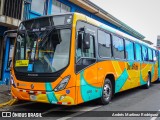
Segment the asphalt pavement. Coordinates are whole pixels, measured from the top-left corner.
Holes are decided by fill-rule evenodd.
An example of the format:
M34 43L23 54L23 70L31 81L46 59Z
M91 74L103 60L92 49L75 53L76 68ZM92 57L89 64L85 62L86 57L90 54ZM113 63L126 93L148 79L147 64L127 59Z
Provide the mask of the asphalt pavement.
M131 111L136 112L138 111L143 112L147 111L151 112L155 112L158 114L160 110L160 83L153 83L150 89L145 89L141 87L140 87L116 94L109 105L100 105L96 100L78 105L76 106L66 106L54 105L42 103L29 102L25 101L20 101L14 105L5 107L6 108L0 109L0 111L10 111L15 112L13 111L24 112L41 112L41 113L43 117L41 118L33 118L39 120L43 119L48 120L48 119L53 120L57 120L55 119L61 120L65 120L70 119L70 120L74 119L79 120L85 119L90 120L98 120L96 119L105 120L159 120L159 118L157 117L109 117L107 114L111 112L113 113L117 113L117 111L124 113L123 112L123 111L127 112ZM12 118L12 120L17 120L17 118ZM51 116L49 117L45 117L44 119L44 116ZM63 112L66 111L68 112Z
M6 85L0 85L0 104L7 102L11 99L10 92L10 86Z

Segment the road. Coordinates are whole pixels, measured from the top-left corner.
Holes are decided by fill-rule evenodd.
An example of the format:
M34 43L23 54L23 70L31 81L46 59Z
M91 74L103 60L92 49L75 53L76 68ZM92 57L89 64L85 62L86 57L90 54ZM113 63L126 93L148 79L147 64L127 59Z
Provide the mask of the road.
M55 105L40 103L31 102L21 101L14 105L9 107L6 107L2 109L0 109L0 111L11 111L26 112L24 111L31 112L41 112L43 117L44 116L49 116L51 117L46 117L45 120L49 119L52 120L56 119L60 120L64 120L68 119L72 120L76 119L77 120L85 119L94 120L100 119L101 120L148 120L160 120L160 118L155 117L129 117L131 118L125 117L106 117L108 112L106 111L116 111L114 112L121 111L160 111L160 83L153 83L150 89L144 89L140 87L130 90L120 93L116 94L109 105L102 105L98 104L96 100L89 102L85 103L75 106L65 106ZM38 120L44 119L45 118L34 118ZM91 117L93 116L106 116L104 117ZM12 120L17 120L17 118L12 118ZM65 111L71 111L69 112L63 112Z

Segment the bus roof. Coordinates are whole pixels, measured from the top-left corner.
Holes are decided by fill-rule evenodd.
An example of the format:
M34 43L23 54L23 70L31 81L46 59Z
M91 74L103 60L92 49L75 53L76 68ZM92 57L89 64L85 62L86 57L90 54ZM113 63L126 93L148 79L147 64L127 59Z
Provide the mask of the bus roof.
M133 41L144 45L148 47L150 47L154 49L156 49L156 48L140 40L138 40L138 39L127 34L116 29L109 26L98 21L83 14L76 12L69 12L65 13L62 13L50 15L44 16L39 17L30 19L29 20L21 21L24 22L30 21L34 20L44 18L55 16L64 15L75 15L73 14L79 15L83 17L86 17L86 21L96 26L111 32L115 34L117 34Z
M29 20L24 20L21 22L25 22L34 20L44 18L55 16L64 15L73 15L75 13L73 12L68 12L64 13L59 13L51 15L47 15L41 16L35 18L27 19Z
M124 37L137 43L143 44L144 45L153 49L157 49L155 47L144 42L138 39L127 34L116 29L109 26L98 21L83 14L79 13L75 13L76 15L85 16L86 17L86 21L98 27L106 30L115 34L119 34L117 35Z

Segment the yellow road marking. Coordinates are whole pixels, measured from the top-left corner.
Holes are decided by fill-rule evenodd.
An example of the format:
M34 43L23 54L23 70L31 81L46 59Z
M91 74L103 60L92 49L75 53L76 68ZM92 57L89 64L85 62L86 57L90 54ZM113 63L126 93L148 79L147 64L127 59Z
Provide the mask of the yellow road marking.
M7 106L10 106L14 104L19 100L17 99L12 99L7 102L3 103L0 104L0 108Z

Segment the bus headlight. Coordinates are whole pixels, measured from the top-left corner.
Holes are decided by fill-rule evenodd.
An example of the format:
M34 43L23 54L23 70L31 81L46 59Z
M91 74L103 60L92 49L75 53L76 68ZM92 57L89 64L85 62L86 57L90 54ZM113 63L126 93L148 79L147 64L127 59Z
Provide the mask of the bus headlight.
M54 91L56 91L56 92L60 90L63 90L67 85L70 79L70 76L66 76L68 77L63 78L61 82L55 87Z
M12 75L10 76L11 86L12 84L14 88L15 87L16 89L16 84L15 84L13 76Z

